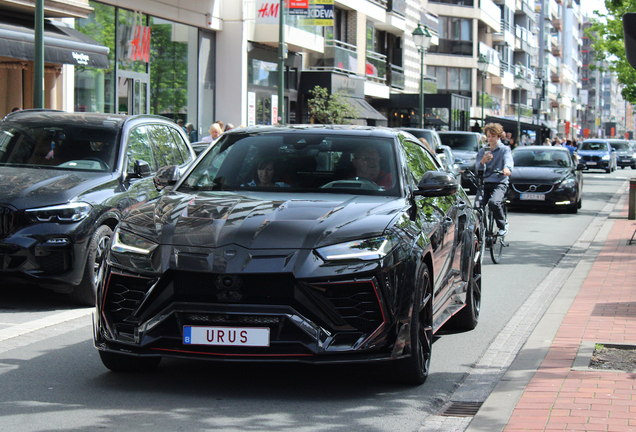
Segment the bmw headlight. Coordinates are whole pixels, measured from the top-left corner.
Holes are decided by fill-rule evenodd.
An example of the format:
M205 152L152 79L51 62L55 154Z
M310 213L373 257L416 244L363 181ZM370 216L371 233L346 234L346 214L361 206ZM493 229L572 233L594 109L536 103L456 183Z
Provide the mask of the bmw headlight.
M92 210L92 206L90 204L82 202L76 202L72 203L24 210L28 219L32 222L54 222L71 223L78 222L86 218Z
M116 228L111 245L111 249L113 252L125 254L149 255L153 250L157 248L158 244L145 239L133 233Z
M375 260L383 258L393 250L397 243L391 236L382 236L369 239L359 240L324 247L317 249L317 252L322 259L326 261L351 260Z
M604 155L603 157L602 155L602 160L610 160L610 155Z

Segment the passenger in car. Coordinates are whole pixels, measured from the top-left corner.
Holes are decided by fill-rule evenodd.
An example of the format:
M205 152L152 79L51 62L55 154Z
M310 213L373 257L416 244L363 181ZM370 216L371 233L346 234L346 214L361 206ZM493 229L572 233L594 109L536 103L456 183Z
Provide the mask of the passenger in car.
M358 177L370 180L374 182L379 186L383 186L387 190L393 188L392 174L382 170L380 164L381 158L377 149L370 145L363 145L356 148L352 162L355 169L355 174L351 175L350 178Z
M261 159L260 159L257 165L257 174L256 178L247 184L247 186L258 187L290 187L287 183L275 181L276 174L276 168L275 159L266 157Z

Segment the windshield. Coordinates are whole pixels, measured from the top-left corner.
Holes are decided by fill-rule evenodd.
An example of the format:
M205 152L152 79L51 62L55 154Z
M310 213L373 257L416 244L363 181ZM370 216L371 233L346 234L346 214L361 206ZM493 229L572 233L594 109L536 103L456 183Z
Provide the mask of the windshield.
M478 151L479 147L479 142L477 134L462 134L444 133L440 133L440 137L443 145L446 145L450 147L454 150L467 151Z
M200 160L179 186L179 190L189 192L211 190L265 190L278 193L299 192L344 193L399 196L394 148L394 140L387 138L373 138L356 136L307 133L300 132L251 134L229 134L222 137Z
M631 148L628 142L626 141L611 141L610 144L612 147L613 148L617 150L630 150Z
M117 137L119 129L109 128L93 128L84 126L56 124L18 126L14 123L0 125L0 165L44 168L45 167L75 170L102 171L114 171L116 158L118 152Z
M579 150L596 151L608 151L607 144L603 142L583 142Z
M514 167L537 167L562 168L571 166L571 160L569 152L566 152L554 150L531 150L520 149L513 151Z

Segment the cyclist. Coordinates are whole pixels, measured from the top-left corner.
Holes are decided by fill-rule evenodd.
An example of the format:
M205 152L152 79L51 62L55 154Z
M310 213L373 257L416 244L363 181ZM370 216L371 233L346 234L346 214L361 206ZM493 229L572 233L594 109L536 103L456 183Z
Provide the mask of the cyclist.
M497 123L490 123L485 126L484 131L487 137L489 148L480 148L477 155L476 162L476 171L484 171L484 195L481 199L482 208L487 203L493 213L497 226L499 229L498 235L502 236L506 235L508 230L508 223L505 218L502 204L507 190L510 175L514 165L510 148L504 144L499 139L503 132L503 126Z

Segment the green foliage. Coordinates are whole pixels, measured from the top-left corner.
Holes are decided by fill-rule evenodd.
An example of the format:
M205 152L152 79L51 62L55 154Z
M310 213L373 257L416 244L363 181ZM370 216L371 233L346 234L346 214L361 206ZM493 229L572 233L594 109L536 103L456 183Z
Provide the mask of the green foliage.
M587 36L591 38L592 46L596 53L594 58L602 64L601 69L610 71L616 74L618 80L624 87L622 94L629 103L636 103L636 72L629 64L626 58L624 41L622 17L624 13L636 11L636 0L604 0L608 13L604 15L598 11L593 11L597 18L591 18L591 27L587 32Z
M357 118L358 112L349 103L345 101L341 94L329 94L326 88L318 86L308 92L314 97L308 100L310 115L314 121L323 124L344 124L349 123L344 119L352 119Z

